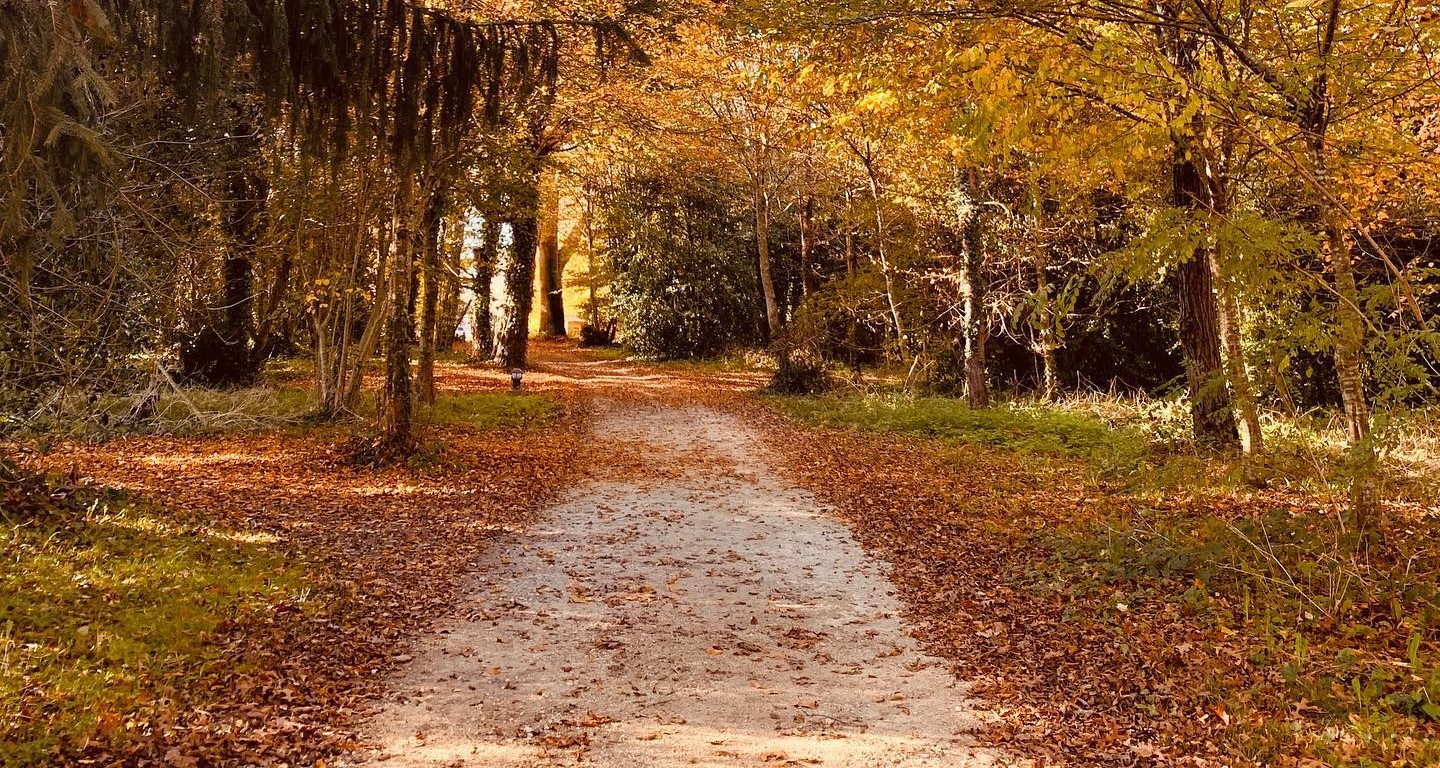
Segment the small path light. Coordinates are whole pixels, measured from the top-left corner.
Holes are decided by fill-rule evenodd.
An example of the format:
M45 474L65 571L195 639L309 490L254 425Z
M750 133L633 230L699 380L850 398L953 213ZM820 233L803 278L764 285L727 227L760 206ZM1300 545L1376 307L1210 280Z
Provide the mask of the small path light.
M510 375L511 376L512 392L518 392L521 390L524 370L520 368L513 368Z

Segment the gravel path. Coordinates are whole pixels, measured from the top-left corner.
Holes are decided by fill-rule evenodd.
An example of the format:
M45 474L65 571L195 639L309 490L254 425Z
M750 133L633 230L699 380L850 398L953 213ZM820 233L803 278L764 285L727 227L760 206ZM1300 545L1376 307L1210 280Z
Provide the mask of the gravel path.
M402 667L365 734L376 747L363 761L377 766L839 766L869 767L990 766L1007 762L971 742L981 717L938 660L919 652L906 634L884 574L840 524L825 516L812 497L777 478L753 433L738 416L708 408L600 403L596 433L641 444L652 469L630 478L587 482L545 514L536 529L496 545L480 566L464 604Z

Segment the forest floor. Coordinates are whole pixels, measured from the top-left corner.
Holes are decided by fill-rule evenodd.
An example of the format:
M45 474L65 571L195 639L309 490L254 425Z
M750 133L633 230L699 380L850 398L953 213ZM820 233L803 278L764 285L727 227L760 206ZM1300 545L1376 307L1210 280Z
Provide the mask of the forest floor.
M63 443L27 449L26 463L69 479L61 494L84 500L80 520L37 517L14 526L0 548L17 566L0 575L0 764L497 766L762 765L914 766L1021 765L1424 765L1437 758L1432 689L1438 690L1432 516L1396 517L1405 547L1353 557L1325 543L1334 500L1285 485L1239 489L1194 483L1153 492L1116 483L1087 451L1123 437L1073 420L981 422L984 446L944 432L944 414L926 413L918 435L892 412L863 430L815 416L875 410L853 398L756 398L766 374L706 365L651 365L540 342L521 397L510 396L504 371L443 364L421 454L406 467L366 468L342 461L346 427L310 426Z

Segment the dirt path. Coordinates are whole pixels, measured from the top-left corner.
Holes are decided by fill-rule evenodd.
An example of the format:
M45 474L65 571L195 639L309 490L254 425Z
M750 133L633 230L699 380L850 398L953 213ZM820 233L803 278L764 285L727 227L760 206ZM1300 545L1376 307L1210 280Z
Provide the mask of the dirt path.
M939 661L917 651L903 630L889 585L844 527L818 512L813 497L784 483L771 469L753 432L736 416L709 407L599 403L597 433L642 444L654 468L640 477L588 482L551 510L523 537L499 541L479 567L465 603L402 667L366 734L378 748L363 759L376 766L666 766L670 765L979 766L1006 762L971 742L980 717Z

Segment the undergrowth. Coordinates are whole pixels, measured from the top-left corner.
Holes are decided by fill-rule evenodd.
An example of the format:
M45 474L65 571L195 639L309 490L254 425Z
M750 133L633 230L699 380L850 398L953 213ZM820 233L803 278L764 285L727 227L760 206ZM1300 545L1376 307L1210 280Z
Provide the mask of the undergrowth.
M1229 751L1255 764L1414 766L1440 764L1440 551L1433 478L1413 468L1432 466L1437 457L1433 415L1407 413L1384 424L1404 455L1385 470L1389 512L1385 545L1364 547L1345 511L1344 476L1337 468L1341 444L1323 413L1287 418L1267 415L1267 452L1256 458L1198 452L1187 444L1184 402L1078 398L1053 406L1017 402L974 411L958 400L873 394L859 397L774 398L780 410L812 424L906 434L1014 451L1021 463L1036 454L1073 458L1086 468L1086 511L1036 529L1022 519L993 522L1002 537L1032 542L1048 561L1009 574L1016 584L1041 592L1064 589L1071 614L1123 631L1138 652L1173 660L1179 651L1163 644L1175 620L1203 627L1219 640L1212 650L1250 670L1245 675L1213 674L1207 679L1208 716L1225 720ZM961 454L954 461L995 461L1000 454Z
M1435 765L1440 758L1440 555L1433 548L1440 526L1432 517L1412 523L1383 549L1360 552L1358 537L1342 518L1319 509L1300 510L1253 501L1228 508L1140 507L1050 531L1039 537L1054 553L1055 565L1073 586L1093 585L1098 593L1119 588L1130 611L1152 603L1169 604L1223 636L1256 672L1250 679L1217 678L1212 685L1218 711L1237 725L1231 732L1234 750L1258 764L1271 764L1299 753L1331 765Z
M863 397L817 397L776 399L777 404L787 413L814 424L926 436L1029 453L1088 459L1106 466L1134 467L1149 450L1139 432L1128 427L1112 428L1093 416L1015 404L987 409L970 409L963 401L949 398L875 395Z

